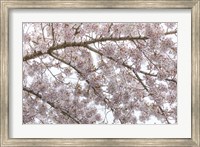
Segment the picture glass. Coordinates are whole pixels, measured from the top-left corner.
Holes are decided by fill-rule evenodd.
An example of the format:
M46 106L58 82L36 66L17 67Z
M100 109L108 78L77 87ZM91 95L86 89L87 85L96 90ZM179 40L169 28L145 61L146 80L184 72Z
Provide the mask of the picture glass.
M178 38L177 40L178 24L175 22L131 22L127 23L107 22L95 23L79 22L22 22L23 71L23 114L23 124L177 124L177 54Z

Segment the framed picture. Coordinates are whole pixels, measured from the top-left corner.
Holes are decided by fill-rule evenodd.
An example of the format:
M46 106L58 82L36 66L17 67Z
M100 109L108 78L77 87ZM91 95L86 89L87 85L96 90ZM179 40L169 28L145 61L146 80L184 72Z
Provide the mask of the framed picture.
M1 90L1 146L134 146L200 146L199 125L199 93L200 85L199 75L200 53L199 36L200 4L199 0L193 1L188 0L184 1L84 1L1 1L1 48L0 52Z

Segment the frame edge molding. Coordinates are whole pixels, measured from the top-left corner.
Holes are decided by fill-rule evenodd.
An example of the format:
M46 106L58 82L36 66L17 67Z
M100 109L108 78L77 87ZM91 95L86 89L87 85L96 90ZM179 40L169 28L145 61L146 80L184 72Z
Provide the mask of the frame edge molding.
M200 24L200 0L191 1L187 0L188 1L144 1L125 1L92 1L83 0L79 1L6 1L2 0L1 3L1 31L0 29L1 37L0 62L0 91L1 103L0 107L1 123L1 147L12 146L84 146L149 146L187 146L200 147L200 126L199 128L200 120L200 91L199 93L200 85L200 43ZM79 8L129 8L127 9L133 8L137 9L144 8L144 9L151 8L160 9L171 8L176 9L183 8L192 9L192 75L192 139L126 139L73 139L9 139L9 125L8 121L9 113L9 81L8 77L9 71L8 55L9 47L9 43L8 39L9 33L8 27L9 23L9 9L14 9L16 8Z

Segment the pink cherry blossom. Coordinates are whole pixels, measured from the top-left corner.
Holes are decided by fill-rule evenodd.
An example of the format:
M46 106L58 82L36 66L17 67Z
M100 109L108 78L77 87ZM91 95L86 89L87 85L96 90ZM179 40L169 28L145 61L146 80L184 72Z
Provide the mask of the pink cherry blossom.
M177 23L170 22L164 23L73 23L65 22L55 23L23 23L23 124L154 124L156 119L157 123L168 124L177 124L177 32Z

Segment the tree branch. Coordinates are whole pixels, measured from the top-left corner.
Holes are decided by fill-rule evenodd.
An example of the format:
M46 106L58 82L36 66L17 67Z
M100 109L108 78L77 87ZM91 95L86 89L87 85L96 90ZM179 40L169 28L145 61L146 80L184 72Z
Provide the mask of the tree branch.
M133 37L127 36L129 37L121 37L117 38L107 37L101 38L91 39L87 41L81 42L65 42L59 45L53 46L49 48L47 52L43 53L40 51L35 52L31 54L27 55L23 57L23 61L28 61L28 60L36 58L43 55L48 54L54 58L70 66L71 67L78 73L82 76L83 75L80 70L79 70L74 66L70 64L72 63L68 63L54 55L52 52L56 50L62 49L68 47L85 47L90 50L100 55L102 55L104 54L100 52L94 48L88 45L90 44L94 44L98 42L115 41L128 41L141 40L145 40L149 38L147 37ZM139 75L138 74L135 70L135 69L123 62L122 65L127 68L131 70L135 75L138 81L144 88L148 93L149 91L147 87L143 82ZM77 120L72 117L67 113L63 111L61 112L66 114L63 115L67 115L70 118L77 123L81 123ZM172 31L174 32L168 32L164 34L167 35L178 33L176 32L178 31ZM115 62L119 62L117 60L111 57L109 57L105 56L109 59ZM141 71L139 72L147 75L156 76L158 76L148 73L147 73ZM100 94L96 90L95 87L92 87L92 88L96 94ZM176 83L177 82L173 79L165 79L168 81L172 81ZM54 105L54 104L50 102L46 102L53 107ZM109 102L107 98L104 98L105 102L105 103ZM86 78L86 82L90 85L91 85L89 81ZM163 113L164 115L164 112L160 106L159 107ZM166 119L167 123L169 123L166 116L164 116ZM39 95L36 94L37 97L40 96L39 98L43 98ZM25 90L26 91L31 93L32 91L28 89L30 91ZM114 110L113 108L113 110L111 109L113 112ZM24 88L22 89L24 90ZM33 92L32 94L34 94ZM101 94L100 95L101 97Z
M60 110L63 115L67 116L72 119L72 120L78 124L81 124L81 122L77 119L73 117L67 112L63 110ZM26 87L23 87L23 90L34 95L39 98L42 99L42 96L40 94L36 93L32 90ZM47 103L52 107L55 109L57 109L54 104L54 103L47 101L45 102Z
M85 78L81 72L82 71L78 70L75 66L71 65L71 63L67 63L67 62L59 58L54 55L52 54L54 53L50 53L49 55L54 58L63 63L69 66L74 69L77 73L81 75L88 84L88 86L89 84L95 93L96 94L100 97L102 98L106 105L111 101L107 98L106 97L102 97L101 93L100 95L99 93L94 86L93 87L89 80L85 79ZM116 110L112 108L111 107L111 111L113 112ZM120 118L119 121L121 122Z
M164 34L167 35L176 34L177 32L177 30L173 31L167 32Z
M53 46L56 44L52 44L54 45L48 49L48 50L53 51L51 50L56 50L68 47L75 47L88 45L93 43L109 41L123 41L130 40L128 41L139 40L145 40L149 39L149 38L145 36L143 37L139 36L133 37L128 36L126 37L118 37L114 38L110 37L100 38L92 39L87 41L81 42L65 42L59 45L55 46ZM23 57L23 61L25 61L36 58L37 57L41 56L45 54L48 54L46 53L42 53L41 51L37 51L37 52L32 53ZM176 34L177 32L177 30L169 32L164 33L166 34L164 35ZM54 34L52 34L53 36L53 41L55 40L54 35ZM53 25L52 27L52 33L53 33Z
M131 70L132 70L135 75L137 79L144 88L147 92L148 90L146 86L143 82L142 80L137 73L134 68L130 67L130 66L123 62L122 65L127 68ZM99 54L100 55L104 56L103 54L103 53L100 52L92 47L88 45L85 46L85 47L94 52ZM113 58L108 56L105 56L105 57L115 62L117 62L116 59Z
M151 76L156 77L157 77L157 74L153 74L140 70L140 73ZM177 81L174 79L170 79L168 78L164 80L169 81L176 83L177 85Z
M134 69L135 68L130 67L130 66L123 62L122 65L127 68L131 70L132 72L133 70L133 74L134 73L136 77L139 82L148 93L149 91L149 90L145 84L144 84L142 80ZM100 52L94 48L88 45L85 46L85 47L94 52L100 54L98 55L102 55L104 54ZM166 116L164 115L164 110L159 106L160 109L163 113L162 113L168 124L169 124L169 122ZM117 62L114 58L105 56L107 57L107 58L115 62Z
M126 37L112 38L108 37L102 38L92 39L87 41L81 42L65 42L59 45L50 47L48 50L50 52L54 51L55 50L62 49L68 47L77 47L86 46L86 45L98 42L113 41L121 41L130 40L128 41L135 40L145 40L149 38L145 37L139 37L141 36L133 37L128 37L130 36ZM23 57L23 61L25 61L36 58L37 57L41 56L45 54L46 54L48 53L43 53L40 51L36 51L38 52L35 52L31 54L27 55Z
M31 54L29 54L23 57L23 61L27 61L31 59L33 59L46 54L47 53L43 53L40 51L36 51L38 52L35 52Z
M89 50L94 52L100 55L100 56L104 56L104 57L106 56L102 55L104 54L94 48L88 45L84 46L89 49ZM131 70L133 70L134 74L138 76L135 76L139 79L138 80L140 79L141 80L140 78L134 69L130 66L123 62L122 65L127 68ZM146 75L157 77L156 76L158 75L156 74L152 74L142 71L139 72ZM105 57L115 62L118 62L113 58L108 56ZM177 83L176 80L172 79L164 79L167 81L171 81ZM147 87L144 85L139 81L139 82L144 86L142 87Z

